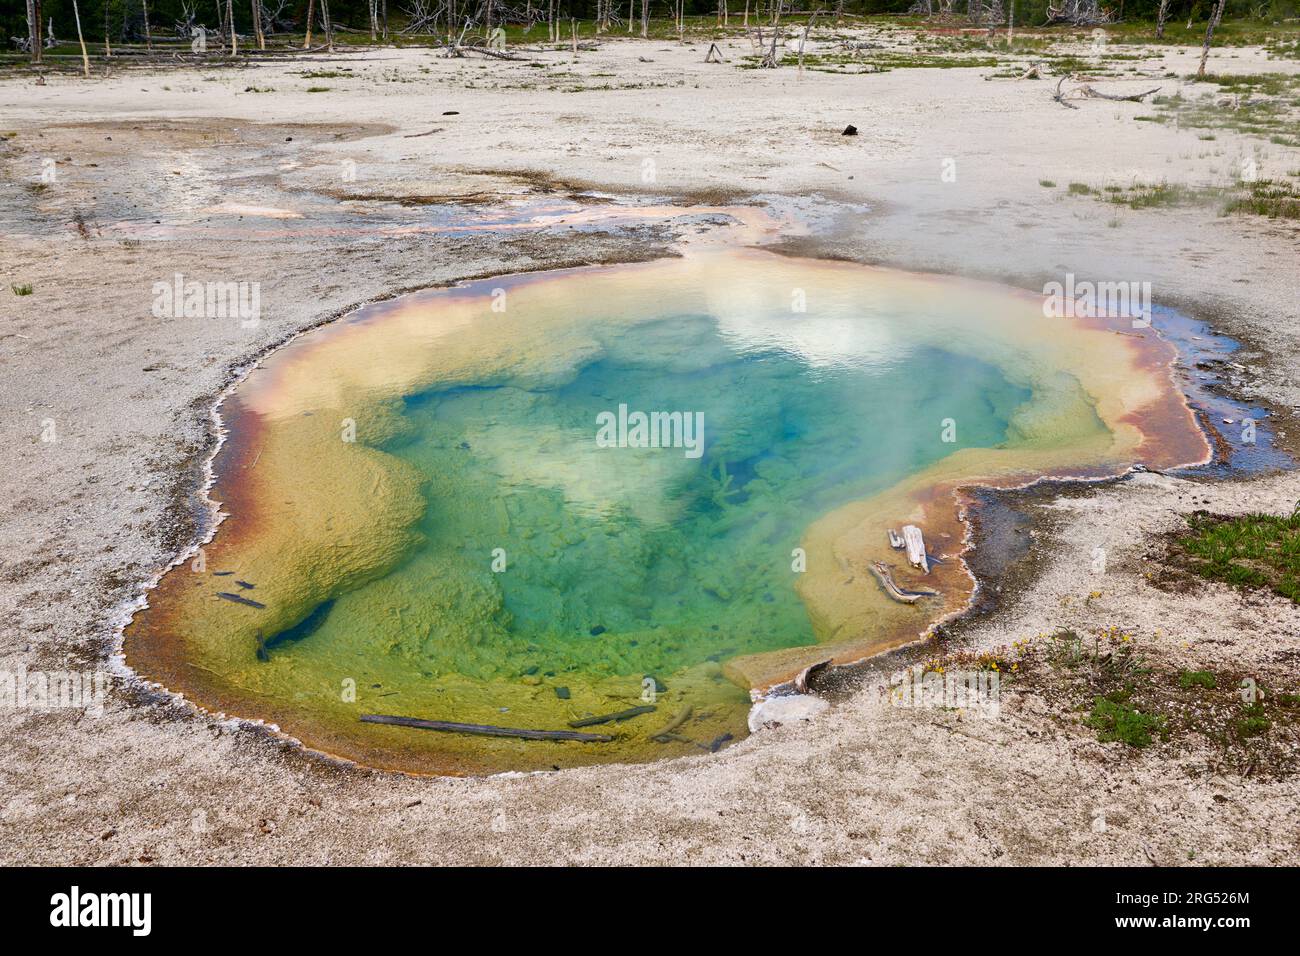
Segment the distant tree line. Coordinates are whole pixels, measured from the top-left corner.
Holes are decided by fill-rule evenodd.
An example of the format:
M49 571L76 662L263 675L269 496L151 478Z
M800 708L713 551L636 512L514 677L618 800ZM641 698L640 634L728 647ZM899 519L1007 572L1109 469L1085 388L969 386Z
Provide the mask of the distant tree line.
M176 37L178 25L193 23L214 31L226 8L227 0L76 0L86 41L101 44L107 32L110 43L145 41L145 6L152 38ZM40 8L42 22L53 26L55 37L62 42L76 42L72 0L13 0L0 13L0 41L6 49L13 50L11 39L28 36L26 5ZM561 20L591 21L603 9L611 9L626 18L629 0L493 0L493 22L512 21L510 11L544 11L548 3L555 2ZM783 8L796 15L819 9L832 16L837 10L847 16L906 12L915 0L796 0ZM1300 0L1228 0L1223 18L1286 19L1298 16ZM310 0L261 0L264 22L271 21L271 32L303 32ZM328 0L329 14L336 26L369 33L371 0ZM650 18L671 18L680 5L688 17L714 17L721 8L721 0L650 0ZM1127 21L1155 20L1161 0L1103 0L1102 6ZM1167 0L1170 22L1191 19L1203 22L1213 9L1214 0ZM1049 0L1015 0L1016 24L1032 26L1045 22ZM229 0L238 34L253 35L253 4L248 0ZM386 0L389 21L394 31L406 25L408 14L416 5L408 0ZM768 9L779 0L750 0L751 15ZM483 15L485 0L463 0L463 9ZM745 9L745 0L727 0L728 9L737 15ZM634 0L636 18L641 16L641 0Z

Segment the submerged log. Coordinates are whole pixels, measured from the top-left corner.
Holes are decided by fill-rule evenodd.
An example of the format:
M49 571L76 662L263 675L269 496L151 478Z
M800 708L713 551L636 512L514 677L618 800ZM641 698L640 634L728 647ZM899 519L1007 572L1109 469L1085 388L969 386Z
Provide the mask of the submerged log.
M928 573L929 567L923 535L920 529L914 525L905 525L903 529L903 537L905 544L909 563L915 567L920 568L923 573Z
M682 726L691 716L693 709L692 705L686 705L668 724L658 731L650 735L651 739L661 743L672 739L676 730Z
M237 594L226 592L218 592L217 596L226 600L259 609L263 609L267 606L260 602L247 598Z
M432 720L386 715L364 714L358 719L362 722L401 726L437 731L488 736L508 737L538 740L559 740L585 742L608 742L614 739L610 735L580 733L575 731L518 729L493 726Z
M654 712L658 709L653 705L642 705L613 713L585 718L569 722L568 726L572 728L591 726L612 722L621 722L643 714Z
M918 591L906 591L899 587L894 580L890 568L880 562L873 562L870 567L875 576L889 596L900 603L913 604L924 597L937 596L938 592L927 589Z

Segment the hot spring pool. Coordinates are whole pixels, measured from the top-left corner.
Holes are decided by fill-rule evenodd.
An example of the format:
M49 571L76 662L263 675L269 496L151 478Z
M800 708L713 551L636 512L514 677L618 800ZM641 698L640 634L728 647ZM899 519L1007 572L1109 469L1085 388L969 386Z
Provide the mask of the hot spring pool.
M689 753L743 736L750 695L825 657L848 661L916 639L931 622L964 608L973 584L963 565L962 486L1113 473L1138 460L1157 468L1202 460L1208 450L1169 374L1169 346L1114 319L1045 319L1039 297L992 285L733 249L655 262L513 276L399 297L302 336L271 356L227 397L221 412L230 434L215 461L213 497L228 516L201 554L169 572L125 634L128 664L210 708L273 722L311 747L378 767L457 773L541 768ZM519 728L558 729L593 716L650 705L655 711L587 729L614 737L598 744L455 735L359 722L374 713ZM937 564L923 577L888 547L886 528L920 524ZM894 565L899 581L940 593L909 607L889 600L867 569L877 559ZM665 742L651 737L689 707L690 715Z

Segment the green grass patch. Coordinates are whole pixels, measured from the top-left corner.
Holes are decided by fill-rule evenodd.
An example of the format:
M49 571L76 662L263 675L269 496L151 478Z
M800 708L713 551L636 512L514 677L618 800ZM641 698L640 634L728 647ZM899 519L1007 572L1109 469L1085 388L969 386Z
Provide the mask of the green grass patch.
M1180 672L1178 679L1179 686L1184 689L1198 687L1213 690L1216 686L1216 677L1211 671L1184 671Z
M1162 716L1143 712L1128 704L1128 692L1116 692L1106 696L1099 696L1094 699L1093 707L1087 723L1097 731L1099 742L1122 742L1136 748L1145 748L1153 742L1153 735L1165 733L1166 719Z
M1267 589L1300 604L1300 505L1288 516L1253 514L1235 518L1222 518L1199 511L1191 516L1187 534L1173 542L1173 553L1191 571L1205 578L1244 588Z
M1284 181L1258 180L1247 184L1249 194L1231 201L1225 209L1225 213L1234 214L1252 214L1274 219L1300 219L1300 191L1293 185Z

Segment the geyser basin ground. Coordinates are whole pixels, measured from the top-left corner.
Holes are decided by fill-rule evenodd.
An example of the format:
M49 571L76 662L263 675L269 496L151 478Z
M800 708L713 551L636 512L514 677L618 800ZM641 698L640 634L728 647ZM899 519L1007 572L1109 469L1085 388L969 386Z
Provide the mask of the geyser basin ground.
M227 397L221 412L230 434L215 461L213 497L228 516L199 557L169 571L126 633L126 660L144 674L214 710L271 721L312 748L382 768L457 773L546 768L689 753L744 734L750 696L819 659L854 660L915 639L933 622L965 607L974 584L964 567L963 486L1111 474L1139 461L1160 468L1206 460L1209 450L1169 372L1172 348L1128 319L1044 318L1040 297L979 283L743 250L714 251L656 262L514 276L405 296L305 335L272 355ZM359 722L374 713L532 729L565 729L571 721L641 705L647 675L658 685L655 713L589 729L615 736L606 743L524 741L445 734ZM924 578L888 547L886 530L910 522L922 526L936 564ZM868 571L873 560L893 564L899 583L940 592L912 606L891 602ZM635 412L681 412L662 447L638 447ZM689 706L690 716L666 743L651 737Z

